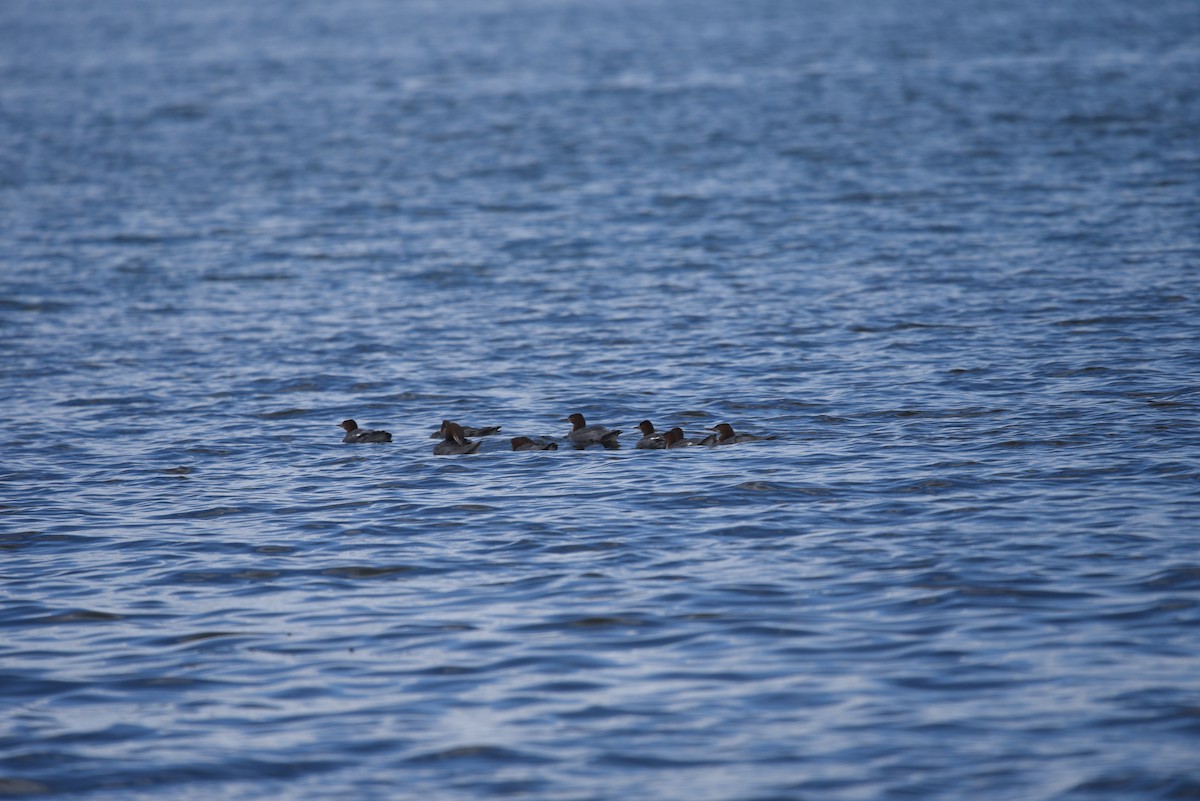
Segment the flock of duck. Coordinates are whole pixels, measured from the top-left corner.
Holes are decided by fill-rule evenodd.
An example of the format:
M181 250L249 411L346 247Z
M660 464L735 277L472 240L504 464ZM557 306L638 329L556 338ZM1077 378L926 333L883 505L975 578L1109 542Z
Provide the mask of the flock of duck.
M774 437L736 433L730 424L722 423L708 429L714 433L698 439L687 439L679 426L660 433L648 419L637 425L642 435L635 447L639 449L669 449L691 446L718 446L769 439ZM432 448L435 455L471 454L480 451L481 440L468 437L483 437L500 432L501 426L470 427L448 420L443 420L440 427L429 437L442 439ZM566 439L573 448L581 450L597 444L608 449L619 449L618 436L623 432L598 425L588 425L582 414L574 413L563 420L573 426ZM345 432L343 443L384 443L393 441L390 431L361 429L354 419L347 419L339 425ZM512 451L558 450L558 443L551 438L518 436L511 439Z

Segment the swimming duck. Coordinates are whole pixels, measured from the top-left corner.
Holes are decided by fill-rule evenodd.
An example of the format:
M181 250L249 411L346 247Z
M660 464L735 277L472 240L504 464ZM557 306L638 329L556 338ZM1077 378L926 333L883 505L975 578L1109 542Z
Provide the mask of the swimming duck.
M546 451L553 451L558 449L557 443L531 439L523 436L519 436L511 439L512 451L533 451L537 450Z
M616 440L621 432L620 430L610 430L598 425L588 426L583 414L575 413L564 419L573 425L572 431L568 434L568 438L576 449L584 449L591 445L600 444L609 449L618 449L619 445Z
M661 449L665 447L663 435L656 432L652 423L648 420L643 420L638 426L642 433L642 437L637 443L635 447L638 449Z
M721 423L709 429L717 432L715 445L723 445L762 440L775 439L771 436L761 436L746 434L739 434L735 433L731 425L725 423Z
M384 443L393 441L391 433L381 430L370 430L359 428L355 420L347 419L338 425L347 432L343 438L343 443Z
M690 440L685 438L683 430L679 427L675 427L662 435L664 444L662 447L669 449L702 444L703 441Z
M444 435L444 439L433 447L433 455L451 455L476 453L481 445L480 441L471 441L466 438L460 425L450 421L444 421L442 425L441 430Z
M501 430L501 426L474 427L468 426L462 426L462 430L465 437L479 437L486 436L497 433ZM430 434L430 438L444 437L444 432L441 426L438 430ZM449 422L448 420L442 420L442 426Z

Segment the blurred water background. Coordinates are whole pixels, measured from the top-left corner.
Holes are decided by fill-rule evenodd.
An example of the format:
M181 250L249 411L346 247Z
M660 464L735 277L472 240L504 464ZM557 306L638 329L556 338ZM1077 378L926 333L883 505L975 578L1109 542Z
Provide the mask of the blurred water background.
M1200 9L1194 0L795 0L204 1L4 0L0 19L0 795L105 799L834 799L1192 799L1200 797ZM719 422L778 439L732 447L638 452L633 427L644 418L696 434ZM624 431L622 450L510 453L509 435L564 436L570 412ZM429 434L443 418L505 427L477 456L433 458ZM337 424L346 417L394 432L391 445L343 446Z

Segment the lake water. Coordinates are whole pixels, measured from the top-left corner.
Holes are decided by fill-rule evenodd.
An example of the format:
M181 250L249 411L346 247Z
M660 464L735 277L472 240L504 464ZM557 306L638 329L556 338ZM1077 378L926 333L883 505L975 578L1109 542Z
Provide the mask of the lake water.
M420 2L6 0L0 15L0 796L104 799L481 799L763 801L1200 799L1200 12L1195 1L875 0L472 0ZM719 422L777 439L718 448L636 451L635 425L644 418L697 435ZM571 412L624 432L622 449L513 454L510 435L565 436ZM475 457L433 457L430 434L443 418L504 427ZM395 434L391 445L343 445L337 423L348 417Z

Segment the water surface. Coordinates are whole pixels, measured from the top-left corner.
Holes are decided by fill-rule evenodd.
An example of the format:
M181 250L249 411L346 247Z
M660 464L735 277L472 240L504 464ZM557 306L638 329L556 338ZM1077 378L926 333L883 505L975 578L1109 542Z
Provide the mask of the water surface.
M1130 3L836 2L292 2L179 4L13 0L0 10L0 438L0 795L105 799L514 798L577 799L1179 799L1200 796L1200 564L1198 242L1200 19L1191 0ZM697 435L720 421L777 439L732 447L638 452L634 426L644 418ZM574 411L625 432L623 449L511 454L507 435L563 436ZM505 427L476 457L434 458L428 435L443 418ZM347 417L394 432L391 445L343 446L336 424Z

